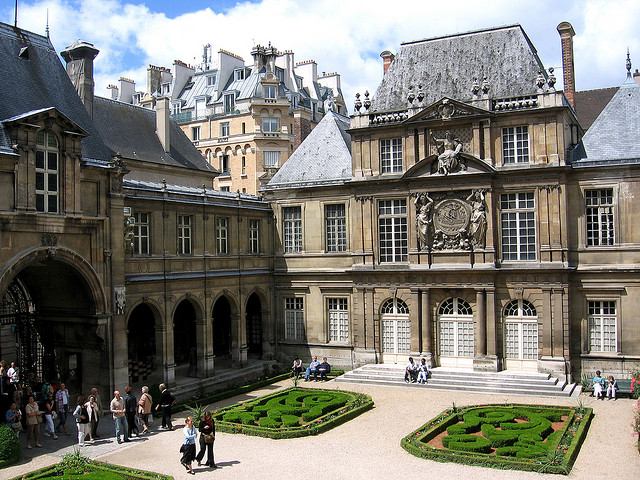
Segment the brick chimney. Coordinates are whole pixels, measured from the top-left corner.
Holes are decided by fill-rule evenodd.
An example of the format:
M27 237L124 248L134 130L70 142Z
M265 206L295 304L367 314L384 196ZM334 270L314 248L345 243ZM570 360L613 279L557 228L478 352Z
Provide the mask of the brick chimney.
M156 101L155 109L156 117L156 133L165 152L170 153L170 127L169 104L169 98L165 97L159 97Z
M380 56L383 60L383 73L386 74L395 57L395 55L389 51L385 49L380 55Z
M556 27L561 39L563 70L564 93L570 105L575 108L575 78L574 67L573 44L573 36L575 36L575 32L572 26L569 22L562 22Z
M79 96L86 108L90 116L93 117L94 82L93 69L93 62L99 51L94 45L88 42L78 40L64 50L60 53L66 63L66 70Z

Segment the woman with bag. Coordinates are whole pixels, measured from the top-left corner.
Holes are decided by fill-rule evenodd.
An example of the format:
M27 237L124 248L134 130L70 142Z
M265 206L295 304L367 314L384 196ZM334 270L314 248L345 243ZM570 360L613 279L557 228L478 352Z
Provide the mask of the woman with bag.
M54 420L55 410L55 406L52 393L51 395L50 393L43 403L44 414L45 424L45 435L53 437L53 439L57 439L58 437L55 432Z
M188 416L185 421L185 426L183 430L184 440L180 450L182 454L181 463L191 475L195 473L192 468L192 463L196 455L196 448L195 443L197 435L197 431L193 425L192 417Z
M149 393L149 386L142 386L142 394L138 402L138 413L143 425L143 431L140 433L145 434L149 433L150 416L152 409L152 398Z
M81 447L85 446L85 437L90 429L89 418L89 414L85 405L84 397L81 394L77 399L77 404L75 409L73 415L76 421L78 433L78 438L79 446Z
M94 395L90 395L88 400L84 405L87 411L89 420L89 424L90 426L87 433L89 437L89 441L93 442L95 438L93 433L96 432L97 426L99 419L99 408Z
M33 446L33 442L35 439L35 447L43 447L40 443L39 431L40 427L39 426L42 421L42 416L38 405L35 401L33 395L28 395L28 402L25 408L27 430L28 434L27 439L27 449L31 449Z
M215 437L215 424L210 412L205 410L203 418L200 423L199 428L200 435L199 439L200 449L197 455L196 459L200 467L206 448L207 454L207 462L204 464L214 469L217 467L214 461L213 448Z

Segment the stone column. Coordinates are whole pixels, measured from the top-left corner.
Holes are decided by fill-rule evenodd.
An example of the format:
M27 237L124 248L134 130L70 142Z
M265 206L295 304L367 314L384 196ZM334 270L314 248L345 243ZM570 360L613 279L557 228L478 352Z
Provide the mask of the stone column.
M434 353L433 330L433 324L430 288L422 289L422 301L421 305L422 321L423 351L423 355L432 366L434 365Z
M422 340L421 336L422 326L422 321L420 307L420 293L419 289L412 288L411 293L412 301L416 308L410 308L411 335L410 346L411 352L418 355L422 350Z
M484 290L477 290L476 293L477 317L477 325L475 330L476 334L475 351L476 355L483 356L487 354L486 341L487 337L486 332L487 320L486 316L485 295Z

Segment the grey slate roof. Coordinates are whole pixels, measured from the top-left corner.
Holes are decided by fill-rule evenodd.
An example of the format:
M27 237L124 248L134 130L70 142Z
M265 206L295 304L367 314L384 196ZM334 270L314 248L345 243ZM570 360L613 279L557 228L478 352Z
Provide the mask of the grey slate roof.
M76 92L58 56L48 38L0 22L0 121L32 112L53 107L90 134L81 141L83 158L101 161L111 161L112 153L104 143ZM9 139L0 122L0 151L10 151ZM19 51L27 45L28 58L19 58Z
M94 116L93 120L108 146L115 152L127 158L148 162L211 172L215 171L203 157L174 121L170 119L170 153L166 153L156 134L156 112L152 110L100 97L94 97Z
M349 119L330 110L270 180L265 189L290 188L300 186L343 182L351 178L351 140L347 130L350 126Z
M595 120L612 98L614 94L618 91L619 87L611 87L589 90L575 92L575 108L579 123L585 131L589 129Z
M614 161L619 162L624 160L629 161L633 160L640 161L640 87L630 77L619 89L583 137L582 142L586 155L586 159L582 159L578 163L593 162L600 164Z
M544 69L535 49L520 24L490 29L403 43L372 99L372 111L402 110L407 108L408 87L422 85L425 96L424 104L428 105L446 96L461 101L472 100L472 88L475 77L481 83L485 75L490 85L489 96L495 98L524 96L536 94L535 82L539 71Z

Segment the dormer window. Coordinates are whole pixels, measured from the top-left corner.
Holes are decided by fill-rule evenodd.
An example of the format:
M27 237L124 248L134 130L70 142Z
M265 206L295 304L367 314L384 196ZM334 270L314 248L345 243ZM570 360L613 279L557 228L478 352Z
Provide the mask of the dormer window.
M284 70L279 68L276 68L275 75L276 73L276 76L280 82L284 82Z
M225 93L224 96L223 100L224 104L224 113L231 113L235 111L235 93Z
M36 163L35 167L36 195L36 209L38 212L51 213L59 213L59 155L57 138L50 132L41 129L37 134L36 139Z
M276 99L277 97L277 86L275 85L264 85L264 97L267 99Z
M236 69L234 72L234 78L236 81L240 81L245 79L245 69L243 68L241 69Z
M211 87L215 85L216 81L216 75L207 75L206 79L207 85L207 87Z
M168 83L166 83L161 85L161 94L165 95L169 94L170 90L170 84Z
M171 106L172 114L175 115L181 113L181 103L177 102L176 103L172 103Z

